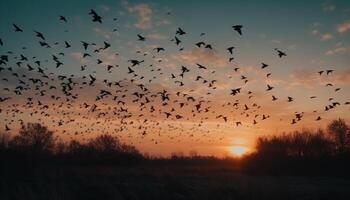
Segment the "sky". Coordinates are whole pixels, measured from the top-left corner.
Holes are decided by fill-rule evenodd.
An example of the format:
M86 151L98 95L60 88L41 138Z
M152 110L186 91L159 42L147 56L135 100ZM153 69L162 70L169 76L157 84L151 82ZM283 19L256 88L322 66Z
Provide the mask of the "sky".
M1 132L15 136L22 123L39 122L49 126L62 141L74 139L86 141L99 134L113 134L124 142L134 145L144 153L155 155L169 155L173 152L187 153L194 151L207 155L225 156L232 154L232 149L252 151L257 137L288 132L305 128L311 129L324 128L330 120L342 118L350 122L350 65L350 1L221 1L119 1L115 0L105 1L90 0L82 1L8 1L0 0L0 38L3 43L0 47L0 55L8 57L6 61L2 58L0 76L1 80L0 105ZM102 23L92 21L93 17L89 12L92 8L102 19ZM242 35L233 29L233 25L242 25ZM195 46L199 42L209 44L213 49ZM144 61L133 67L129 60ZM241 88L240 93L232 95L231 90ZM43 33L44 39L37 37L35 31ZM181 66L185 66L189 71L181 74ZM14 24L24 31L15 33ZM287 55L279 57L275 48ZM82 41L89 43L86 51L82 45ZM176 34L178 27L187 34ZM138 34L145 38L145 42L138 40ZM179 45L175 45L175 36L181 41ZM97 80L90 85L90 75ZM226 48L234 46L232 55ZM162 99L162 93L168 95L169 99ZM39 42L45 42L49 47L41 46ZM154 49L159 47L165 50L158 52ZM198 68L197 64L204 65L205 69ZM58 19L63 15L67 22ZM35 83L30 78L42 80ZM272 86L272 90L267 91L267 85ZM262 63L269 65L262 70ZM63 64L56 68L57 61ZM21 60L21 54L28 59ZM278 99L272 102L272 95ZM84 53L91 55L83 58ZM104 42L111 45L106 48ZM294 100L288 103L288 97ZM134 71L130 74L128 67ZM101 90L111 93L103 94ZM334 104L333 108L324 110ZM301 116L299 121L296 114ZM40 61L40 66L35 62ZM324 71L320 76L319 71Z

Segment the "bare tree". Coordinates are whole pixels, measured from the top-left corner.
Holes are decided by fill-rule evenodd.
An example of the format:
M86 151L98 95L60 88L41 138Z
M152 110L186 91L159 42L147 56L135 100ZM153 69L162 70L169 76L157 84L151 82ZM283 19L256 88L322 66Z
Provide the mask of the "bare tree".
M10 138L9 134L4 133L0 133L0 149L4 149L8 147L8 144L10 140Z
M349 128L346 123L343 119L339 119L337 120L333 120L328 126L328 131L331 135L333 138L336 145L336 150L337 148L338 153L343 153L349 150L350 148L350 141Z
M290 134L286 134L278 136L262 137L257 139L257 151L260 155L274 157L283 157L287 156L298 157L317 157L325 155L329 155L332 151L332 143L328 137L324 134L322 130L314 132L307 130L301 131L296 131Z
M20 130L18 135L14 137L11 141L11 147L18 148L22 149L28 152L35 153L51 153L55 146L55 139L53 136L53 132L48 130L48 128L38 123L29 123L25 126L24 124Z
M98 136L89 142L89 145L97 151L99 152L108 153L117 151L121 151L121 145L119 139L110 135L105 134Z

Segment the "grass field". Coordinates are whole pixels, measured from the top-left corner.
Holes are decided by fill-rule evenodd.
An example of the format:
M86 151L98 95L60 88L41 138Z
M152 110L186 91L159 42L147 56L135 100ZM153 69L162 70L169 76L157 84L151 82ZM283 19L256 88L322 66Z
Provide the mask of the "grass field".
M217 200L235 199L350 199L350 179L345 179L341 177L328 177L268 176L252 176L241 174L235 167L229 168L222 168L215 166L211 166L183 167L162 165L161 167L157 166L148 165L146 166L132 166L118 167L114 166L56 167L37 167L33 172L33 169L21 170L18 166L19 171L13 170L9 173L3 172L0 184L0 199L4 200L11 199L117 199L125 200L154 199L172 199L176 200L189 199L219 199Z

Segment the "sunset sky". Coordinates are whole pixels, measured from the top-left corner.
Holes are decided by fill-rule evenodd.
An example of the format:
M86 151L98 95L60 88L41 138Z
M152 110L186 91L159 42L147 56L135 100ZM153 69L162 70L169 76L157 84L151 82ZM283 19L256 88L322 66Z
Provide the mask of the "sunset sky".
M253 149L255 140L259 136L282 133L305 128L313 129L325 127L330 120L340 118L350 122L350 1L171 1L91 1L9 1L1 0L0 5L0 38L1 71L0 112L1 132L15 135L23 122L43 122L63 140L77 139L83 141L102 133L112 134L129 144L133 144L144 153L155 155L168 155L172 152L183 152L187 154L193 150L202 154L222 156ZM92 21L91 8L102 18L102 23ZM233 25L243 25L241 36L233 29ZM195 46L199 42L211 45L213 49ZM231 96L231 89L241 88L240 93ZM185 66L190 71L181 76L181 66ZM129 60L145 61L133 67ZM161 98L163 89L169 96L168 101ZM68 95L62 90L68 85L72 87ZM287 54L280 58L275 48ZM13 23L24 31L16 33ZM45 40L36 36L35 31L41 32ZM235 46L232 56L226 48ZM81 41L90 43L86 51ZM176 34L178 27L187 34ZM175 36L182 42L178 45L174 43ZM103 95L100 90L109 91L111 95ZM138 34L145 37L145 41L138 40ZM156 47L163 47L164 51L156 52ZM97 80L89 86L91 76ZM45 42L50 47L42 46L38 42ZM262 63L270 65L262 70ZM267 84L274 88L267 92ZM203 65L206 69L200 69L197 64ZM34 83L31 78L43 81ZM63 15L68 22L59 19ZM293 101L288 103L288 97L292 97ZM302 119L298 120L296 114L300 114ZM57 61L63 64L56 68ZM278 99L272 102L272 95ZM135 72L130 74L128 67ZM105 47L104 41L111 46ZM83 58L84 53L91 55ZM65 41L71 46L66 47ZM40 60L40 66L35 62ZM107 70L109 64L112 68ZM319 71L324 71L320 76Z

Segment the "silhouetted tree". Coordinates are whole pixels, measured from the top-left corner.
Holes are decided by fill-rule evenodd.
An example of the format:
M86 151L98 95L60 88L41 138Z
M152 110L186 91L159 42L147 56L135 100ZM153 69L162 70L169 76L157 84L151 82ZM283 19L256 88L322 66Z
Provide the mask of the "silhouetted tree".
M111 136L112 135L102 134L104 135L100 135L95 138L91 140L90 139L89 145L93 148L98 152L103 153L109 153L119 151L121 151L121 145L118 139L118 138Z
M277 136L263 137L258 138L257 143L256 149L258 154L262 156L269 157L279 158L288 156L297 157L317 157L330 154L332 151L332 143L322 130L318 130L317 132L313 132L306 130L301 131L295 131L294 133Z
M339 119L337 120L333 120L328 126L328 130L331 135L333 138L336 145L336 149L338 152L339 153L343 153L350 150L350 139L349 128L346 123L343 119Z
M121 152L129 154L137 155L137 156L141 155L137 148L136 147L131 145L123 144L121 146Z
M1 133L0 134L0 150L3 150L7 148L8 147L8 143L10 140L9 134Z
M60 141L56 142L55 147L55 154L58 155L62 155L66 153L67 149L66 142L65 144L62 140L58 140Z
M171 158L174 159L184 158L184 153L180 151L178 152L172 152L171 154Z
M100 155L110 156L116 158L114 159L118 159L117 157L119 157L119 159L123 159L128 160L128 159L141 158L142 156L138 150L133 146L121 143L118 138L111 135L105 134L101 135L100 135L93 139L89 141L88 145L89 149L96 153Z
M322 130L318 130L317 132L312 132L308 130L304 130L301 132L297 131L292 134L287 136L284 139L288 141L287 147L288 149L288 155L291 156L295 156L300 157L304 156L309 157L316 157L324 155L330 154L332 150L331 141L326 136Z
M333 148L333 142L327 136L324 132L324 131L320 129L315 133L310 133L309 137L308 138L308 145L306 146L307 150L307 155L310 156L314 157L328 155L332 154Z
M192 150L189 152L189 156L192 158L194 158L198 157L198 152L196 150Z
M73 140L70 141L67 147L67 153L71 154L72 155L78 155L84 153L86 149L86 145L81 144L79 141L73 139Z
M262 137L258 138L256 148L258 153L263 156L274 157L282 157L287 155L288 151L288 146L289 140L285 138L287 138L288 137L283 135L281 136Z
M10 142L10 147L13 148L17 149L22 150L28 153L34 153L38 154L43 153L51 153L53 150L55 146L55 139L53 136L53 132L48 130L48 128L38 123L28 123L25 127L25 125L20 129L19 134L14 137Z

